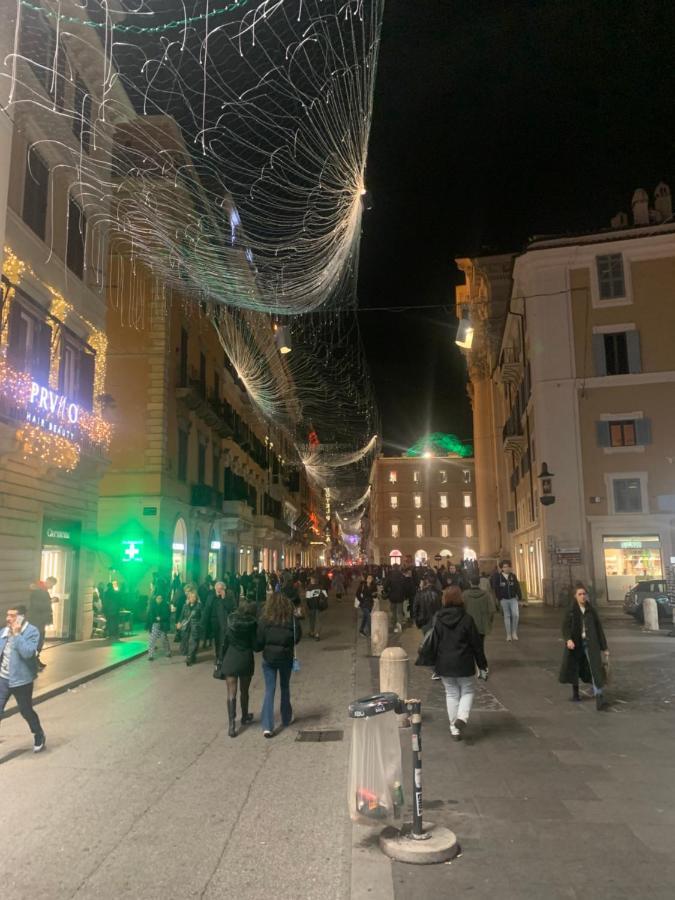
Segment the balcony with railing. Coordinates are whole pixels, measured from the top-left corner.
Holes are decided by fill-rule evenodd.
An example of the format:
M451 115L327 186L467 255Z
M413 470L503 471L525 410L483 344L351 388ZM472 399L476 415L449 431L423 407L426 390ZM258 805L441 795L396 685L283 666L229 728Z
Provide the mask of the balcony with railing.
M501 352L497 372L498 378L501 382L518 385L524 377L524 365L519 351L514 347L504 347Z
M184 403L187 408L194 412L223 438L231 437L234 433L234 414L232 409L226 401L220 399L214 392L207 389L205 380L197 369L193 367L187 372L178 372L176 387L176 397Z
M515 406L510 416L503 428L502 434L504 450L515 454L518 459L522 456L526 448L526 440L521 422L518 414L518 410Z

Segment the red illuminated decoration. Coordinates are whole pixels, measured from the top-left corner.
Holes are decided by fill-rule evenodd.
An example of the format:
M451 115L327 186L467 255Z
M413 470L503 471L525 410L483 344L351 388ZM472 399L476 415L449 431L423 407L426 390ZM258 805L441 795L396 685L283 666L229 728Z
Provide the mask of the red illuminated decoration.
M316 535L320 534L319 520L317 514L311 510L308 515L311 525L310 524L311 529Z
M320 442L316 432L313 428L308 435L308 445L313 448L320 446Z

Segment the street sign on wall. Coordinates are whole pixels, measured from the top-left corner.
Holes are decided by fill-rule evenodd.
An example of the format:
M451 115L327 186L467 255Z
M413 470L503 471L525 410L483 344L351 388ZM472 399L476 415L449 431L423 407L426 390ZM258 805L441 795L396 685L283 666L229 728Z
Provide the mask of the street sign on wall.
M557 558L557 563L560 565L580 565L582 561L582 557L581 548L565 548L559 547L556 552Z

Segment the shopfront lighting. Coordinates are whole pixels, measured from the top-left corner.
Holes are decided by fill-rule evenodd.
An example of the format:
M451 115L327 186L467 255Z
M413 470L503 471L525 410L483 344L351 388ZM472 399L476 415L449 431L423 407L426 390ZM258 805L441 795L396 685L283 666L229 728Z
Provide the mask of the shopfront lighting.
M456 345L463 349L469 350L472 346L474 334L474 328L469 318L468 310L464 309L459 323L455 340Z

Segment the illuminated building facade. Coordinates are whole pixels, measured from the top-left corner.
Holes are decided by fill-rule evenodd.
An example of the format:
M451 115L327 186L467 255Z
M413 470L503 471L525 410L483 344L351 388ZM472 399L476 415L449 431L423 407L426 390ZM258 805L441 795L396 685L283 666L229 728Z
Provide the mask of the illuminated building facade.
M107 355L105 330L106 230L87 222L83 192L68 161L77 149L94 157L104 173L110 148L93 138L93 131L67 115L87 92L93 103L101 76L85 50L92 30L78 24L58 40L71 77L51 78L38 61L56 39L53 24L36 9L23 7L19 45L32 62L19 58L12 120L0 112L0 254L2 261L2 283L0 295L0 566L3 576L0 586L0 604L27 602L30 584L51 575L58 579L53 594L54 625L46 631L48 638L66 639L88 637L91 631L91 603L98 552L96 530L99 481L105 465L112 430L105 420L104 386ZM65 115L48 118L36 112L36 107L21 100L36 95L52 100ZM14 28L6 21L0 45L13 40ZM132 111L120 87L112 86L118 103ZM4 103L9 84L3 79L0 100Z

